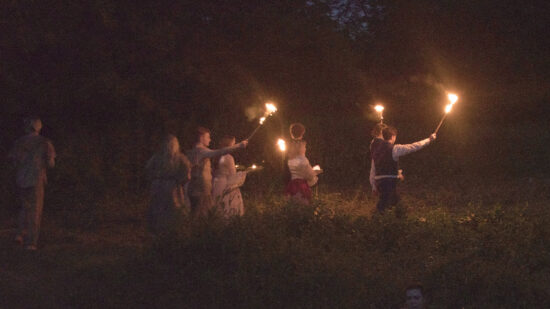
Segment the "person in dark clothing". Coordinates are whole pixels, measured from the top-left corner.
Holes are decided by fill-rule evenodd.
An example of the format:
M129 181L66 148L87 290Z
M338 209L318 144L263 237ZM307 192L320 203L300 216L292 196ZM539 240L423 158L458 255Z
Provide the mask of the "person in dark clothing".
M375 165L375 177L376 189L379 193L379 200L376 206L379 212L383 213L387 207L396 205L399 201L399 197L396 191L397 180L402 177L399 172L398 165L399 158L406 155L419 150L426 146L436 139L436 133L432 134L429 138L410 144L394 144L397 136L397 130L393 127L389 126L382 131L383 139L374 139L371 146L371 155Z
M18 225L17 234L15 240L18 244L23 245L28 250L36 250L40 229L44 200L44 193L47 182L47 176L46 169L55 167L55 162L56 152L50 140L40 135L42 124L40 118L29 118L25 120L25 131L27 134L18 139L15 143L8 156L12 161L16 169L16 182L18 189L18 196L21 204L18 219Z
M373 138L371 141L369 148L372 155L372 146L374 142L378 139L383 141L383 137L382 133L383 129L387 127L387 125L382 123L377 123L373 128L371 132L371 134ZM371 166L369 178L369 181L371 185L372 191L376 196L378 193L376 186L375 177L375 166L374 161L371 156Z

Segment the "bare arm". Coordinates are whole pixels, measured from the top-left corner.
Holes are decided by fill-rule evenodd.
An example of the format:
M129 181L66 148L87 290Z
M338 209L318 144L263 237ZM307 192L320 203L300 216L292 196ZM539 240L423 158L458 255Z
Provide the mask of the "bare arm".
M55 166L55 162L56 154L54 147L52 143L48 141L46 144L47 149L46 150L46 160L48 167L52 168Z

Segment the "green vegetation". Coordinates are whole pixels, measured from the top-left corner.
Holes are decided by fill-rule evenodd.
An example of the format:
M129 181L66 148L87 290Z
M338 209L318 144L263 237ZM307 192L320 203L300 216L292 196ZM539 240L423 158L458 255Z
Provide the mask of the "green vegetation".
M404 288L411 282L422 282L430 293L432 308L542 308L550 306L550 213L546 196L550 184L533 179L530 191L521 196L512 191L517 184L502 181L489 190L500 190L501 195L485 195L475 190L458 200L443 188L429 191L411 190L408 184L403 186L406 215L399 208L381 216L372 214L376 200L362 192L330 193L323 186L317 201L311 207L286 203L276 194L246 196L247 214L227 222L215 217L199 222L191 222L185 217L173 234L154 240L146 233L142 217L146 206L144 199L104 202L125 210L109 216L98 211L95 222L74 227L74 219L83 215L60 212L45 216L41 251L32 254L9 247L9 232L2 233L0 289L2 293L1 307L88 307L269 308L397 308L403 302ZM508 200L510 194L524 200Z

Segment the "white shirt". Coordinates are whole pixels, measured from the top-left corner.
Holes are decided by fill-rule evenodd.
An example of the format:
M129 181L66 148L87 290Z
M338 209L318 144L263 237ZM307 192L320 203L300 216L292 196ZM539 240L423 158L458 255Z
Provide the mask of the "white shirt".
M315 185L318 180L317 174L316 173L311 166L308 159L304 156L300 155L288 160L288 165L291 175L291 179L302 179L306 180L309 186Z

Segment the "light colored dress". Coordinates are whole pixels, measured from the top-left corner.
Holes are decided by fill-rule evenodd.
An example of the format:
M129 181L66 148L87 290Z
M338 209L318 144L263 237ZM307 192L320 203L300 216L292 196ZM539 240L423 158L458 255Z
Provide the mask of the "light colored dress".
M246 172L237 172L234 159L232 155L228 154L221 157L218 162L218 167L214 173L212 194L215 204L223 208L223 213L225 217L228 217L236 215L242 216L244 213L244 208L242 196L239 188L243 185L246 178Z
M203 216L207 214L213 206L214 204L212 197L212 181L211 158L227 154L243 147L239 144L232 146L214 150L198 143L193 149L188 152L188 157L192 166L191 173L191 179L187 188L188 195L190 200L191 212L193 216Z
M188 177L190 168L190 163L185 155L178 153L175 158L172 158L172 162L168 163L170 159L158 154L154 155L148 162L146 167L148 176L151 180L151 192L148 215L148 222L150 230L155 233L160 233L172 227L175 221L184 209L185 201L184 184L188 181Z

